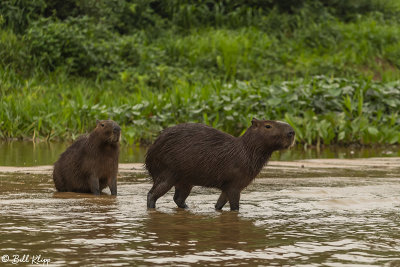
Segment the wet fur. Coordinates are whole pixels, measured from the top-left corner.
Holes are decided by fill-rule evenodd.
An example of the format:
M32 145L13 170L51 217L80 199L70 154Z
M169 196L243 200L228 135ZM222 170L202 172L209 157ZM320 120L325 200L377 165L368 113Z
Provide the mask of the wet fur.
M79 137L60 157L58 161L54 164L53 177L56 189L61 192L74 192L100 194L101 191L108 186L113 196L117 194L116 180L118 169L119 147L120 127L114 121L108 120L98 121L96 128L90 134Z
M273 151L286 148L293 144L294 136L294 131L288 124L274 121L260 121L253 118L252 125L243 136L237 138L202 124L181 124L164 130L149 149L146 156L145 165L153 180L153 186L148 194L147 203L148 208L154 208L156 200L175 186L174 200L179 207L187 208L185 201L193 186L200 186L217 188L222 191L220 198L217 202L216 209L221 209L229 199L231 210L239 210L240 192L251 183L267 162ZM265 128L266 124L271 125L270 129ZM289 137L288 132L293 134Z

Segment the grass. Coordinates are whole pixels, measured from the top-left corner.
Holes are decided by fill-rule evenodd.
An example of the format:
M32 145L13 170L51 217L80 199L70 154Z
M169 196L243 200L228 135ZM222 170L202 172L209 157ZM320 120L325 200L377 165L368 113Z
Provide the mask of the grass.
M392 56L399 53L395 48L400 40L400 31L398 25L384 24L378 24L372 17L359 22L347 23L336 21L319 24L294 32L293 38L286 38L268 33L260 29L251 27L232 30L228 29L216 29L210 28L195 30L184 36L169 35L161 37L153 41L152 45L139 48L139 65L134 68L127 68L122 72L125 76L125 83L130 81L139 89L146 85L162 90L171 86L171 80L184 78L189 80L216 79L229 82L237 80L245 81L260 80L266 82L288 80L319 75L333 76L337 77L373 79L384 81L396 80L400 78L400 74L397 56Z

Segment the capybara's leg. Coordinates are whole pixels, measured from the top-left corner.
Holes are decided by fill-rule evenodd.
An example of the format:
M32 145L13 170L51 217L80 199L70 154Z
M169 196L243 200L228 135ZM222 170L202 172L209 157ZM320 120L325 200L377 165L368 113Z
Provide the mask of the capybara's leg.
M61 171L60 173L58 165L55 165L53 173L53 178L57 191L61 192L65 192L67 191L64 183L65 179Z
M227 203L228 199L225 192L221 192L219 199L218 199L216 204L215 205L215 209L217 210L221 210L226 203Z
M155 183L151 189L148 193L147 198L147 208L155 208L155 206L157 199L164 195L166 193L172 188L172 186L174 185L167 181L163 181L159 183Z
M89 181L90 185L90 189L93 194L95 195L99 195L100 193L99 180L95 175L91 175Z
M237 190L231 189L226 192L226 194L230 204L230 210L233 211L237 211L239 210L240 192L241 191Z
M188 208L188 207L185 202L186 199L189 195L193 186L192 185L184 184L176 184L175 187L175 191L174 198L173 198L175 202L179 208L184 208L184 209Z
M112 177L112 178L108 180L108 185L110 189L111 193L111 195L117 195L117 181L116 177Z

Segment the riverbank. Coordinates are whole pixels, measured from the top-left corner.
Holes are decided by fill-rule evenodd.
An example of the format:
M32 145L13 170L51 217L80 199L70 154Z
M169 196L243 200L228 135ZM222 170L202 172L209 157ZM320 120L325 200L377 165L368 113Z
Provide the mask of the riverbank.
M265 175L269 176L267 172L284 171L286 175L290 173L295 174L300 174L311 170L329 173L329 169L355 170L365 172L367 176L369 171L383 170L390 172L396 170L400 171L400 157L387 157L383 158L374 158L352 159L313 159L289 161L270 161L267 166L265 166L260 176L266 177ZM20 167L0 166L0 173L35 174L51 174L54 166L48 165L43 166ZM143 163L119 163L119 174L123 176L131 174L146 174Z

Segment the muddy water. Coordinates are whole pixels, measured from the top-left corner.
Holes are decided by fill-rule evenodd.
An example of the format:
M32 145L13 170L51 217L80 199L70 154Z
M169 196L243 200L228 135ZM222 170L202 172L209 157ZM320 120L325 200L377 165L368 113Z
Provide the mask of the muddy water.
M30 142L23 142L15 141L13 142L0 142L0 166L25 166L48 165L53 164L71 143L43 142L36 143ZM121 148L120 162L142 162L145 154L147 150L146 147L122 145Z
M13 142L0 142L0 166L24 166L51 165L57 160L59 156L71 143L43 142L36 143L30 142L23 142L15 141ZM292 149L282 152L275 152L271 160L293 160L317 158L355 158L378 157L400 157L400 146L390 146L368 147L359 148L351 147L338 147L334 146L321 149L310 148L306 149L300 145ZM144 147L121 144L120 163L143 162L147 148Z
M104 193L100 198L84 194L56 193L53 187L49 169L30 173L25 169L14 169L12 173L3 173L0 177L0 260L0 266L13 266L12 261L18 257L32 263L33 257L49 260L51 265L127 266L138 265L147 266L162 265L185 266L241 266L245 265L280 266L400 266L400 157L359 160L310 160L283 162L272 162L242 194L240 212L229 212L226 206L222 212L213 211L213 207L218 197L218 191L204 188L195 188L188 199L189 210L176 209L170 192L158 201L156 210L146 211L145 196L151 185L146 175L136 166L122 164L119 180L119 194L116 198Z

